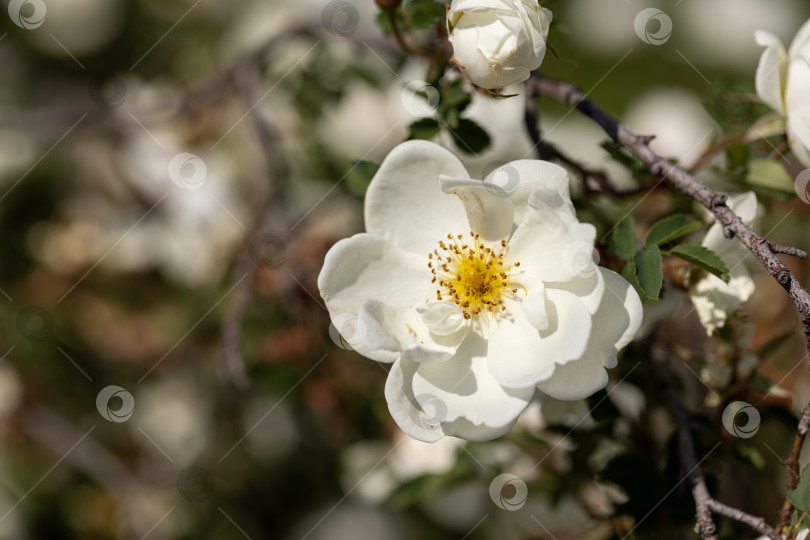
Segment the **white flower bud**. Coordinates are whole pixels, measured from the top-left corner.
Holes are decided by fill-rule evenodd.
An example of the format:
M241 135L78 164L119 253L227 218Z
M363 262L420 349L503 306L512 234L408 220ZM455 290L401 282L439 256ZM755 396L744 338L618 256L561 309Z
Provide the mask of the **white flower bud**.
M546 51L546 39L552 16L550 11L540 7L537 0L453 0L447 15L448 34L454 50L454 59L468 79L482 88L493 90L524 81L529 78L530 72L540 66Z

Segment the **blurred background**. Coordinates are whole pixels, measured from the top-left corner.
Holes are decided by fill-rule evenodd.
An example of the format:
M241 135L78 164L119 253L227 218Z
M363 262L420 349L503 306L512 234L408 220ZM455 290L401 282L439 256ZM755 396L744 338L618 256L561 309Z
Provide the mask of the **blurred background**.
M0 539L284 539L415 538L526 539L691 538L694 509L686 484L669 493L681 477L673 420L659 397L646 353L649 340L665 343L684 360L677 370L679 389L696 416L699 449L724 443L702 466L715 497L775 522L784 495L785 467L799 410L810 398L803 338L793 306L782 289L751 260L758 291L720 336L708 339L680 285L668 282L662 301L646 306L644 330L624 356L644 361L632 374L621 360L603 401L564 403L538 398L507 437L476 444L449 438L427 445L403 436L389 415L382 391L388 368L355 354L330 324L315 283L324 255L333 242L362 230L363 195L371 164L380 162L424 113L403 89L427 78L425 60L406 57L379 24L374 1L278 0L10 0L0 19ZM682 0L676 4L635 0L559 0L542 3L555 13L543 73L575 82L595 101L640 133L657 135L653 148L689 167L714 188L731 194L756 189L765 212L758 231L777 242L807 249L808 207L791 189L801 165L785 162L789 182L728 173L734 153L705 154L721 136L741 133L768 110L727 96L753 92L753 76L761 50L752 39L755 28L768 29L788 43L810 12L802 0ZM493 143L482 153L461 155L473 178L532 152L523 124L523 95L498 102L476 93L465 114L487 130ZM606 137L585 118L541 98L541 126L547 139L586 165L603 169L616 187L636 186L632 174L599 146ZM742 397L758 408L763 421L755 438L734 438L719 427L720 404ZM684 198L658 188L634 210L640 236L653 220L675 210L697 212ZM640 201L598 196L587 202L573 174L581 218L608 232L599 215L618 216ZM643 41L633 26L638 12L652 5L672 18L672 35L660 46ZM525 504L511 512L490 495L490 482L505 472L529 485ZM724 538L755 537L749 529L718 520ZM808 267L802 260L786 262L806 285ZM434 32L413 28L409 40L430 40ZM763 157L775 157L769 148L754 148ZM437 140L458 152L444 133Z

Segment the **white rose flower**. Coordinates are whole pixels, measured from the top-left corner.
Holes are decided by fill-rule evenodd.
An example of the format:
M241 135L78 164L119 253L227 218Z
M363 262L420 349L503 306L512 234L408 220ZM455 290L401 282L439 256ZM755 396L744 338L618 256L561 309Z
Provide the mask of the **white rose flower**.
M714 223L702 241L702 245L710 249L723 259L730 271L730 281L726 283L716 276L706 273L690 290L689 295L701 322L709 336L717 329L724 326L729 314L737 311L743 303L747 301L755 290L754 282L744 261L750 253L745 246L736 239L728 239L723 234L722 224ZM749 226L754 224L758 211L758 204L754 192L751 191L728 198L728 206Z
M491 440L509 431L538 390L558 399L573 400L585 397L608 384L607 368L616 366L618 351L631 341L641 322L641 301L633 288L616 273L597 266L593 260L594 226L578 222L569 196L566 170L547 161L517 160L494 170L484 181L471 179L459 160L446 149L427 141L410 141L397 146L384 161L368 188L365 203L365 232L337 242L328 253L317 283L335 327L356 351L376 361L392 363L384 392L392 415L404 432L417 439L432 443L447 434L470 440Z
M482 88L494 90L529 79L530 72L541 65L546 49L546 39L553 13L537 5L539 0L452 0L447 16L449 39L453 47L455 60L469 80Z
M769 106L786 118L788 142L793 153L804 166L810 167L810 20L799 30L787 52L777 36L762 30L755 31L755 39L758 44L766 47L760 59L756 74L756 87L758 95Z

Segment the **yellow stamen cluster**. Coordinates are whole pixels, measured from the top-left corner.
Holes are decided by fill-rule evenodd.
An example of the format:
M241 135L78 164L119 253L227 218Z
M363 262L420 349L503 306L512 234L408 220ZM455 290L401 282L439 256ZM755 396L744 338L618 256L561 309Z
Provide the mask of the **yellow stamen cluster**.
M468 239L464 239L464 235L447 235L447 241L439 240L439 247L429 254L428 267L433 275L432 282L438 285L436 292L436 301L451 301L460 306L466 320L485 311L494 314L506 310L503 296L517 293L517 287L521 287L510 278L510 269L521 266L519 262L509 263L504 261L507 243L505 239L500 241L500 249L488 247L482 242L479 235L471 231Z

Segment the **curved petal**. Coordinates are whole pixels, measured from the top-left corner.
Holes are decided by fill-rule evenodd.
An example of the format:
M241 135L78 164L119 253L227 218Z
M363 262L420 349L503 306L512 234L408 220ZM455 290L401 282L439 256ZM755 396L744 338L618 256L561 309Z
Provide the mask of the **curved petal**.
M567 171L563 168L550 162L535 160L516 160L505 164L495 169L484 179L484 183L499 187L509 194L512 199L514 210L514 220L517 225L521 224L529 210L528 202L531 194L542 188L552 188L562 193L564 197L569 197L569 183Z
M442 192L439 179L442 174L457 178L469 178L468 174L459 160L450 152L437 144L426 141L407 141L394 148L385 159L369 185L365 200L365 223L367 232L387 239L402 249L424 255L433 249L437 240L449 233L466 232L470 227L463 207L454 196Z
M374 329L373 342L365 342L364 336L360 336L355 341L362 346L381 348L416 362L438 362L445 361L454 355L469 329L469 325L458 325L455 331L447 335L439 335L432 332L425 324L417 309L413 307L405 307L395 308L376 300L369 300L361 307L360 320L365 326L363 330ZM379 339L379 329L391 338L383 342ZM355 343L351 343L355 349L360 350Z
M510 257L523 265L521 277L523 285L529 288L538 280L546 282L563 282L578 277L591 275L596 271L594 245L596 233L595 226L578 222L570 199L560 191L552 188L540 188L529 197L529 211L509 242Z
M466 211L470 227L486 241L494 242L509 238L512 229L514 212L513 204L507 192L500 187L477 180L469 179L457 179L442 175L440 179L441 188L444 193L457 195L463 203Z
M807 44L810 44L810 20L807 20L797 32L791 44L788 55L791 61L796 60L801 54Z
M376 360L390 362L396 358L389 353L391 344L384 334L378 334L379 324L364 328L358 326L358 318L362 306L370 299L378 300L395 307L414 306L431 298L430 273L426 266L426 258L400 250L387 241L377 236L361 233L340 241L329 250L318 278L318 287L335 327L359 353ZM379 350L371 349L371 342L378 342ZM357 342L367 340L368 345L364 346ZM369 321L360 321L363 325Z
M558 289L546 289L548 326L543 330L539 330L532 325L523 310L514 305L510 306L507 317L496 322L489 338L488 357L489 370L499 383L510 388L533 385L550 377L555 373L555 366L578 360L585 350L591 331L591 316L582 300L570 292Z
M792 152L801 163L806 167L810 167L810 110L804 116L793 113L788 115L787 128L788 141Z
M420 364L404 359L395 362L386 384L386 396L391 414L401 429L413 437L425 441L432 442L444 435L452 435L471 440L490 440L508 432L531 400L535 388L507 389L500 386L489 373L484 355L486 344L478 334L469 334L456 356L443 363Z
M632 340L641 324L643 312L639 296L630 284L615 272L599 267L605 287L599 307L593 317L593 325L586 348L580 359L556 366L554 373L548 380L540 382L536 388L556 399L569 400L581 399L604 387L609 380L605 368L615 367L617 360L617 352Z
M767 47L762 54L757 68L755 81L757 93L763 101L780 114L785 114L784 96L787 72L787 58L785 49L778 37L766 31L758 30L754 33L757 44Z

